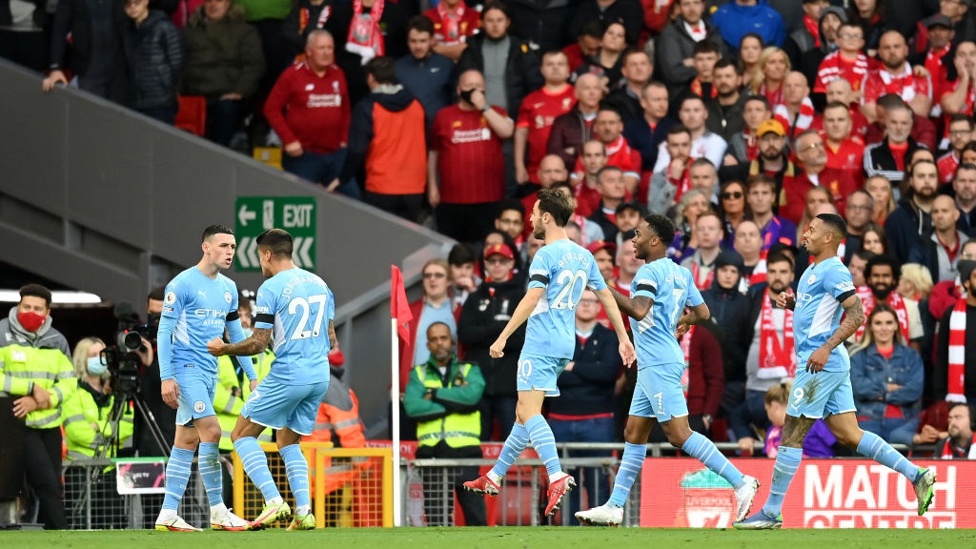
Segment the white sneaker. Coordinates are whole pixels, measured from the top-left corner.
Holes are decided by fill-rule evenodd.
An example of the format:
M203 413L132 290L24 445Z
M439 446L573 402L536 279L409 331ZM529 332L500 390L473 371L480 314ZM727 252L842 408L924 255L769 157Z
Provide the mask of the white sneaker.
M187 532L199 532L203 530L195 527L185 522L180 516L173 515L172 517L164 518L158 518L155 523L155 530L160 531Z
M249 522L235 515L229 510L211 511L211 526L213 530L238 531L244 531L250 526Z
M623 522L623 507L612 506L608 503L588 510L575 513L575 517L583 524L588 525L595 525L618 526Z
M744 484L739 488L735 490L735 494L737 502L737 509L736 522L741 522L746 518L752 506L760 485L759 481L755 478L750 476L744 476Z

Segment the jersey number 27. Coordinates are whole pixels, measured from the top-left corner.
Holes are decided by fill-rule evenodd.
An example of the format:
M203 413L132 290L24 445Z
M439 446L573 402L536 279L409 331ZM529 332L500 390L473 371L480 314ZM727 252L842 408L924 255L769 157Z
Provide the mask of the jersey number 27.
M303 297L296 297L290 300L288 307L289 314L295 315L300 308L301 316L297 325L290 339L295 340L305 339L311 337L317 337L321 332L322 323L326 309L326 304L327 296L323 294L311 296L307 299ZM318 305L313 324L310 331L306 329L310 317L311 309L310 303Z

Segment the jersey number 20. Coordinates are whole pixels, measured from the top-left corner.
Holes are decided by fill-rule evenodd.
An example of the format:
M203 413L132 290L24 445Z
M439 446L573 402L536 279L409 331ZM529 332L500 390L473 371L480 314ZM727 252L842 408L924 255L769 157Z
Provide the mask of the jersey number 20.
M326 302L327 296L323 294L311 296L307 299L303 297L295 297L289 303L288 310L289 314L293 315L297 314L298 309L301 309L301 316L297 326L290 339L294 340L305 339L311 337L317 337L321 332L321 327L326 309ZM313 326L311 330L306 330L311 310L310 303L318 305Z
M556 279L556 283L563 286L552 302L552 308L557 309L562 309L575 310L576 306L581 298L587 283L587 276L586 272L582 270L578 270L574 273L568 269L560 272Z

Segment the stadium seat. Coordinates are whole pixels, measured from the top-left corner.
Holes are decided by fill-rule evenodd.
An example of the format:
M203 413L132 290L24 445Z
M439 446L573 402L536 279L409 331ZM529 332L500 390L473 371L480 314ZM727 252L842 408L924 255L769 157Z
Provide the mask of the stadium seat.
M180 95L178 98L179 105L174 125L178 128L189 132L201 137L204 136L206 129L206 99L202 96L188 96Z

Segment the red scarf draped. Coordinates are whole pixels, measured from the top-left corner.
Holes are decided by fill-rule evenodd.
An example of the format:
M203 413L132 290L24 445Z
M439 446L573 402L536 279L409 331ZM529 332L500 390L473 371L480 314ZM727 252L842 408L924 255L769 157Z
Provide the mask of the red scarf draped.
M783 336L781 342L773 317L773 309L768 289L764 298L760 315L760 328L759 369L756 376L760 379L780 379L794 377L796 370L796 360L793 329L793 311L786 309L784 317Z
M966 314L967 304L965 299L958 299L950 315L949 326L948 371L948 390L945 399L952 402L967 402L965 394L965 350Z
M698 261L693 256L692 261L691 272L693 276L693 280L700 291L710 287L714 277L716 269L714 267L710 269L705 281L700 281L699 277L700 275L700 269Z
M814 41L814 46L818 49L821 45L819 22L808 15L804 14L804 25L807 31L812 37Z
M379 56L383 56L385 52L385 45L380 23L386 0L375 0L369 14L363 14L362 0L354 0L353 7L353 14L345 47L347 51L361 56L363 65L373 58Z
M886 303L894 309L903 337L904 343L910 341L909 334L909 324L907 310L905 303L901 296L893 290L889 295ZM875 306L875 298L869 287L865 286L857 287L857 295L861 300L865 318L868 317ZM858 328L856 335L856 341L860 342L863 336L867 322L865 320L865 324Z
M696 77L692 82L690 88L693 94L704 98L702 83L700 77ZM713 99L718 98L718 93L717 88L714 84L711 85L709 97Z
M442 32L445 44L452 45L460 43L463 38L460 33L460 23L466 9L465 2L459 2L458 6L453 10L447 7L443 1L438 4L436 9L442 23Z

